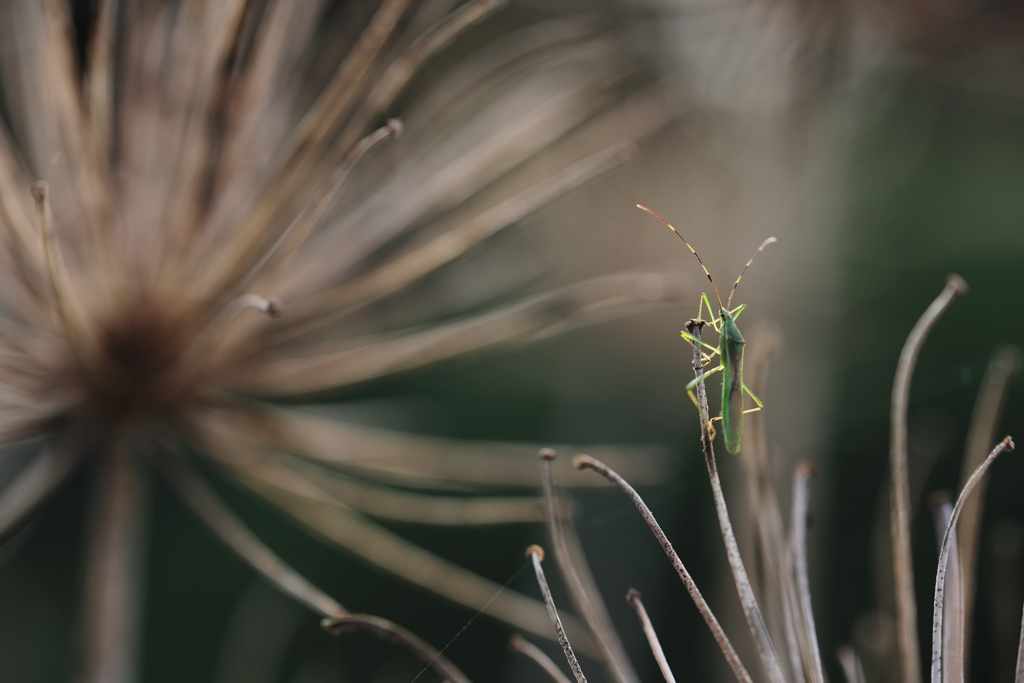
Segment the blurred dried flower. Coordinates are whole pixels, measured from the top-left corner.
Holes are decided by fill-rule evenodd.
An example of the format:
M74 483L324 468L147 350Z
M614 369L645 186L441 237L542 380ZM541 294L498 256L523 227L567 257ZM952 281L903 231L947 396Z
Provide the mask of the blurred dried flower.
M532 448L430 439L343 423L295 404L478 350L512 344L676 296L668 278L648 273L608 276L468 315L537 273L491 267L488 277L460 275L457 264L482 243L542 205L630 156L630 139L651 131L674 114L659 90L638 89L637 63L607 28L592 20L564 19L528 27L492 43L430 84L409 86L420 67L499 6L494 0L452 3L397 0L336 5L323 1L99 2L93 16L76 23L62 0L13 0L0 6L2 111L5 125L0 131L1 438L8 444L29 440L40 449L0 492L0 533L9 533L85 459L97 469L86 592L84 681L131 681L139 605L139 558L148 461L159 460L200 515L253 562L263 548L204 486L182 453L193 449L321 536L412 582L537 634L547 632L543 605L509 591L495 598L493 584L386 531L369 516L442 525L538 520L542 513L533 499L444 497L394 487L465 490L533 483ZM663 476L651 460L642 472L617 459L636 482ZM452 281L447 299L421 284L429 276ZM529 164L543 150L561 166ZM596 448L595 455L616 462L615 450ZM343 609L327 598L325 613ZM308 592L308 605L325 598Z

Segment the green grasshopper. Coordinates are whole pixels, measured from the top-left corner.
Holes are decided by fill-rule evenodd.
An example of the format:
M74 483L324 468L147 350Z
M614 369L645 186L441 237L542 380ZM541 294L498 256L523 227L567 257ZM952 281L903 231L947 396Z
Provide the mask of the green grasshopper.
M731 453L738 453L741 446L743 430L743 415L761 410L765 405L743 382L743 362L745 342L735 321L745 308L745 303L731 309L733 297L743 275L757 256L768 245L776 241L773 236L765 240L743 268L732 287L727 301L724 307L712 276L694 249L676 229L657 213L648 208L638 204L639 208L653 215L673 231L686 245L697 259L708 278L718 301L719 313L717 321L706 293L702 293L698 309L698 321L706 305L713 328L720 334L718 347L713 346L684 331L680 332L682 337L710 349L710 353L702 353L705 368L715 355L719 354L720 362L718 366L690 382L685 388L694 405L701 409L694 391L697 385L711 374L719 371L723 372L722 407L720 416L711 419L709 426L711 439L715 439L714 421L721 420L725 436L726 449ZM743 410L743 395L745 391L757 406L747 410Z

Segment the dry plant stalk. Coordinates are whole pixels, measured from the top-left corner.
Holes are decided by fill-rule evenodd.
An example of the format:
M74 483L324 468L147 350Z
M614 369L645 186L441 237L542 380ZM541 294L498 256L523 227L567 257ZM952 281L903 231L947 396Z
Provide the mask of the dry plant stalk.
M974 470L960 494L952 512L941 542L935 585L933 608L931 683L943 683L944 648L946 639L943 624L946 603L944 596L947 571L947 560L955 538L955 529L965 502L993 462L1003 451L1011 451L1015 448L1011 438L1007 435L991 452L983 462Z
M941 548L947 529L950 531L949 552L946 562L946 577L943 601L944 607L942 636L943 642L943 659L942 666L943 678L954 683L963 683L965 679L964 672L964 663L961 655L964 651L963 634L964 617L963 602L963 587L961 567L959 559L959 529L950 527L953 510L953 505L946 491L938 491L931 496L931 502L934 518L937 541Z
M675 277L652 272L604 276L459 317L461 303L433 296L429 307L417 301L428 277L448 282L470 277L459 267L488 241L560 196L631 158L637 140L676 116L677 104L641 74L642 60L624 50L615 31L591 18L567 18L521 28L414 90L408 87L425 64L502 6L501 0L472 0L459 4L388 0L364 4L366 16L333 17L324 1L183 0L174 4L98 1L92 22L76 26L65 0L0 2L0 101L0 445L39 439L40 451L0 493L0 537L11 533L86 460L96 473L85 596L82 683L133 682L150 458L155 457L189 508L265 578L324 616L356 623L335 600L307 582L257 539L180 455L189 451L280 508L314 533L394 574L548 639L544 605L510 590L490 601L500 587L390 533L373 517L442 524L522 522L544 518L537 500L414 495L388 488L396 483L437 492L521 485L515 473L536 447L446 442L351 425L303 410L300 404L478 351L501 348L673 300L680 294ZM540 273L513 268L494 275L494 294ZM634 474L663 469L665 460L649 449ZM563 161L553 170L534 158L549 151ZM393 627L367 616L360 625L384 633ZM630 451L607 449L612 460Z
M900 355L892 392L890 453L892 509L890 521L892 534L897 632L900 657L901 680L905 683L921 683L919 651L916 633L916 613L910 539L910 500L907 445L907 417L911 375L921 348L929 331L957 294L967 292L966 282L958 276L952 275L941 293L920 318L911 331Z
M591 469L607 479L620 488L631 500L640 512L666 554L712 633L732 671L740 683L752 683L752 679L736 653L734 648L726 634L656 519L637 492L618 474L599 461L587 455L578 455L573 462L575 469Z
M1020 369L1022 353L1018 347L1004 346L995 350L983 377L969 428L961 474L960 488L962 489L971 473L981 464L996 441L999 421L1002 417L1005 398L1010 381ZM981 502L984 498L986 482L982 480L976 495L965 504L961 517L957 536L960 555L960 567L963 589L963 615L972 614L975 595L975 573L981 524ZM961 624L965 658L961 665L967 666L971 644L971 626L969 622Z
M798 616L803 637L799 640L804 669L811 683L825 683L811 602L806 546L807 521L809 513L810 479L815 476L815 469L809 462L801 462L796 466L793 479L791 537L791 554L796 586L796 596L799 607Z
M556 456L554 449L547 448L540 451L542 489L544 494L547 526L557 564L563 576L577 610L589 629L596 648L610 676L620 683L631 683L639 680L625 655L625 650L614 629L611 620L582 551L570 516L559 512L558 500L555 496L551 465Z
M525 640L520 634L514 634L510 640L509 646L515 651L518 652L531 659L541 667L555 683L570 683L569 679L562 672L552 660L541 649Z
M557 610L554 603L541 563L544 557L544 550L536 545L532 545L527 548L526 553L533 565L537 582L539 587L551 621L564 654L577 683L586 683L586 679L571 645L567 637Z
M698 342L694 344L693 368L696 377L700 380L697 386L698 411L700 420L702 446L711 484L721 531L726 547L726 553L745 616L769 679L773 683L785 683L780 663L757 602L739 551L726 505L716 464L710 429L710 420L704 376L704 365L699 343L703 321L690 319L686 326L687 330Z
M675 678L666 659L659 639L651 621L643 604L641 594L632 588L627 592L626 599L634 608L641 623L652 652L667 683L675 683Z
M346 614L341 616L326 618L322 621L322 627L330 633L335 634L348 630L365 630L401 646L419 658L443 680L453 683L471 683L467 677L439 651L417 635L395 623L377 616L360 614Z
M806 530L809 505L809 483L815 472L810 463L800 462L794 470L792 516L788 541L773 549L770 542L763 542L764 571L780 585L772 592L784 618L784 637L791 661L791 678L784 676L778 661L765 655L773 652L750 584L738 556L715 467L706 396L703 380L704 359L699 344L704 321L693 319L686 324L694 345L693 366L697 380L697 401L701 424L701 438L728 558L741 600L752 601L750 625L753 637L765 639L761 673L769 679L824 682L824 673L811 604L806 545ZM989 467L1002 452L1013 450L1013 441L1007 435L972 472L952 508L944 497L936 503L936 526L940 539L933 608L931 683L963 683L965 642L962 625L965 619L956 542L956 524ZM660 543L695 602L739 681L752 680L655 517L632 486L612 469L589 455L578 455L572 463L576 469L591 469L609 480L629 496ZM926 334L957 293L966 291L966 284L955 274L912 331L901 356L893 396L893 424L900 426L893 438L892 460L906 472L906 420L909 380ZM752 494L762 539L782 538L780 514L766 475L768 469L761 428L747 441L758 452L748 459L748 492ZM626 599L634 606L658 664L668 683L675 681L656 634L637 591L631 589ZM866 679L859 656L850 646L841 646L836 654L849 683L863 683ZM996 424L998 409L991 406L1005 389L1006 375L994 381L997 396L989 397L988 406L980 410L986 424ZM544 462L542 478L547 498L554 503L548 454ZM1017 666L1017 683L1024 682L1024 617ZM910 510L901 504L893 509L895 529L898 517L907 522ZM757 376L763 377L767 366L767 355L759 358ZM912 595L899 597L914 608ZM952 577L952 586L947 590L947 577Z

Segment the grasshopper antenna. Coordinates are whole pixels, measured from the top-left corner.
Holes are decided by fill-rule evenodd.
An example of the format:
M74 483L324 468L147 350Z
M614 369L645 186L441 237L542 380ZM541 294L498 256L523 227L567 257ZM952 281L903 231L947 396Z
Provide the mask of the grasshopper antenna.
M748 261L741 271L732 287L726 306L726 309L731 310L731 303L736 290L743 276L756 257L770 244L778 240L774 237L769 237L761 244L754 254Z
M638 208L654 216L672 230L685 244L697 259L708 278L711 284L717 299L720 310L722 307L722 301L712 276L695 250L675 228L656 212L642 205L636 204ZM774 241L773 237L770 241ZM766 245L762 245L762 249Z

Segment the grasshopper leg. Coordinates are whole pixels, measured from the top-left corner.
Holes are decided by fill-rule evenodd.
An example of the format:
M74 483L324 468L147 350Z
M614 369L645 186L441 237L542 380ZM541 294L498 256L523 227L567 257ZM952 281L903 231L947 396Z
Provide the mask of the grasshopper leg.
M764 407L763 402L744 384L742 388L753 399L756 404L755 408L748 409L743 411L742 414L746 414L761 411Z
M714 441L717 433L713 423L716 421L722 420L721 416L710 418L708 425L709 429L709 437L711 441Z
M704 347L711 350L711 354L705 354L705 358L709 359L719 352L719 348L715 346L697 338L684 330L680 333L682 338L686 339L691 342L691 344L695 342L700 344Z
M710 375L723 369L723 365L720 365L715 368L707 372L702 373L700 377L696 378L686 385L686 390L696 408L700 411L700 407L694 389L699 383ZM709 422L710 434L713 441L715 434L714 427ZM712 418L712 422L715 420L720 419L721 418Z
M709 314L710 323L716 333L721 333L721 329L722 323L720 315L715 314L706 293L702 293L699 305L698 314L697 318L700 319L703 311L702 306L705 306Z

